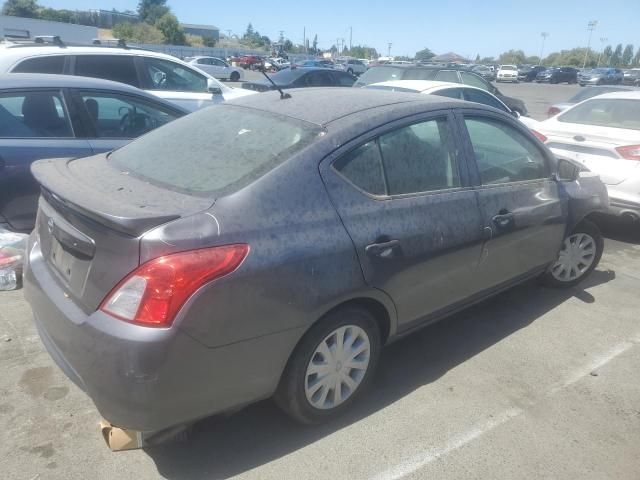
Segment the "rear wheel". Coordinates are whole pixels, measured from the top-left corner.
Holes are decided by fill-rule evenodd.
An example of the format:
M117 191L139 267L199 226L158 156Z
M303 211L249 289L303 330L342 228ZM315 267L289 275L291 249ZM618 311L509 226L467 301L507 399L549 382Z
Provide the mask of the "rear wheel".
M546 284L556 287L570 287L576 285L588 276L597 266L602 256L604 245L602 234L596 225L584 219L564 241L557 260L550 268L543 278Z
M237 71L233 71L230 76L230 80L233 82L235 82L239 81L240 77L240 75Z
M308 331L295 349L288 363L275 396L276 403L289 415L300 422L308 424L320 423L331 418L345 410L370 383L379 357L381 346L380 332L376 321L368 311L355 307L345 307L331 313Z

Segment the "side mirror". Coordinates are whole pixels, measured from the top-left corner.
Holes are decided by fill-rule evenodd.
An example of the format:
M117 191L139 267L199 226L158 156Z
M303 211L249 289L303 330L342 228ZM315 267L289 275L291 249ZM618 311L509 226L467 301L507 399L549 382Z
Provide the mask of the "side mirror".
M556 181L567 182L572 182L578 179L581 170L580 166L568 160L564 159L558 159L556 177Z
M208 79L207 82L207 90L214 95L222 95L222 91L217 82L213 81L212 79Z
M519 119L521 116L519 112L515 110L511 110L511 114L517 119Z

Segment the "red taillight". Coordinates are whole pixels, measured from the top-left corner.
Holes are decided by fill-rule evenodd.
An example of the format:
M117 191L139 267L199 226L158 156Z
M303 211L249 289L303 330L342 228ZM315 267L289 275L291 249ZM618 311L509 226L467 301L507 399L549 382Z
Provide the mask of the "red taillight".
M558 108L553 106L548 109L548 117L551 117L556 115L562 111Z
M633 145L617 147L615 149L621 156L622 158L630 160L636 160L640 161L640 145L636 144L637 145Z
M539 132L533 129L530 129L531 133L543 143L547 141L547 137Z
M172 324L178 312L192 294L205 283L233 272L242 262L249 252L249 246L245 244L236 244L188 251L168 255L154 259L140 266L121 281L105 298L99 308L102 311L123 320L147 326L167 327Z

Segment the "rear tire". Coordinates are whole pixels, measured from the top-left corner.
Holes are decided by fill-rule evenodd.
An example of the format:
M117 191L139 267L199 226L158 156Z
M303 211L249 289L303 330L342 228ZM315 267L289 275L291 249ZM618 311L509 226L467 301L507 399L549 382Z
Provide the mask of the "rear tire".
M305 424L317 424L328 420L340 414L352 404L370 384L380 355L381 343L380 331L377 322L371 313L361 308L349 306L331 312L309 330L300 341L292 353L284 372L274 398L278 406L294 419Z
M240 77L240 75L238 72L234 71L235 72L232 72L230 76L230 80L231 82L235 82L239 81Z
M564 241L558 259L542 277L543 283L549 286L559 288L568 288L576 285L589 276L599 263L603 252L604 242L602 234L597 226L590 221L585 219L573 229Z

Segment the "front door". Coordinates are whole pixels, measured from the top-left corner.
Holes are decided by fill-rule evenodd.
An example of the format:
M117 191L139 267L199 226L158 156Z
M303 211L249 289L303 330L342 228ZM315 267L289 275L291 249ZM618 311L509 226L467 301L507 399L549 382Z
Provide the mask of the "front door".
M337 210L354 243L367 284L386 292L395 301L400 330L406 329L466 298L471 292L471 278L479 258L482 235L481 219L474 190L467 188L468 180L463 155L456 147L456 131L452 126L453 117L443 112L438 115L408 122L396 123L349 144L336 153L332 160L323 162L321 171Z
M545 267L555 260L564 238L567 210L556 183L551 177L550 163L544 150L514 125L499 116L483 112L464 114L463 123L468 133L471 150L475 158L477 167L475 171L478 196L486 237L482 258L477 277L483 289L490 289L507 283Z

